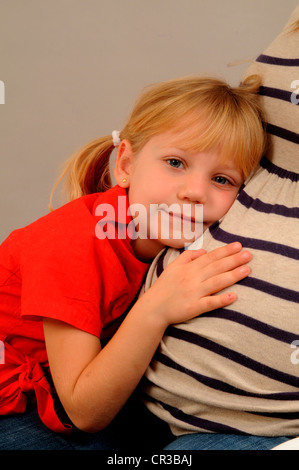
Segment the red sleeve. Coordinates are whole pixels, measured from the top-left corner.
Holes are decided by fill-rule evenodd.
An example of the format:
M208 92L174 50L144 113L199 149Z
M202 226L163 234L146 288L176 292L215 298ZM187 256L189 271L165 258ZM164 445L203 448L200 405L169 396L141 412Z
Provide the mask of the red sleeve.
M102 274L100 267L95 265L94 228L94 222L88 209L82 201L78 200L63 207L23 229L24 245L20 257L20 263L22 283L21 304L21 315L30 319L48 317L64 321L76 327L98 336L102 327L99 314L99 302L101 283L98 277Z

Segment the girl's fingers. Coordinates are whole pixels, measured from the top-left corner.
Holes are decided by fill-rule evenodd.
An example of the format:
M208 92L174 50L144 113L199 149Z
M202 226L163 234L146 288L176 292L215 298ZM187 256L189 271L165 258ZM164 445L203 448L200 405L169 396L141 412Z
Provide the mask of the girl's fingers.
M242 247L241 243L237 242L235 242L215 249L207 253L204 259L207 265L208 264L213 263L218 261L222 259L237 253L241 251Z
M173 262L173 263L178 265L183 264L185 264L193 261L206 254L206 251L203 249L199 249L201 250L186 250L176 258Z
M212 296L209 296L201 298L199 304L198 315L202 313L209 312L216 309L222 308L231 304L235 301L237 297L235 293L231 292L227 293L225 293Z
M231 271L238 267L241 267L247 263L252 259L252 254L248 251L245 250L238 253L216 261L209 264L204 268L200 270L201 274L201 279L206 280L212 277L226 272Z
M194 317L206 312L229 305L237 299L235 293L219 292L225 289L229 288L250 274L250 268L245 264L251 259L252 255L245 249L243 252L241 243L234 243L214 250L208 253L204 250L186 251L169 264L152 288L156 290L155 298L157 299L157 293L167 300L163 303L163 310L166 304L167 324L178 323ZM169 304L174 301L172 309Z
M230 271L219 274L209 278L201 283L199 295L202 297L213 294L233 285L234 284L248 276L250 274L250 270L249 266L244 265L236 268Z
M238 242L236 242L216 249L210 252L206 253L205 250L184 251L174 262L177 266L181 265L185 265L189 273L190 278L194 280L194 282L202 282L223 273L234 270L234 269L247 263L253 258L250 252L246 250L242 250L242 245Z
M233 303L238 298L234 292L229 292L221 293L216 295L212 295L234 284L240 280L246 277L250 272L250 268L247 266L242 266L228 273L224 273L208 280L202 283L200 290L200 295L198 301L198 305L196 309L197 315L227 306Z
M237 242L228 244L222 247L217 248L207 253L204 249L196 250L186 250L177 258L172 263L179 264L184 264L190 262L195 261L200 258L202 258L200 262L203 268L206 265L226 257L238 252L241 251L242 247L241 243Z

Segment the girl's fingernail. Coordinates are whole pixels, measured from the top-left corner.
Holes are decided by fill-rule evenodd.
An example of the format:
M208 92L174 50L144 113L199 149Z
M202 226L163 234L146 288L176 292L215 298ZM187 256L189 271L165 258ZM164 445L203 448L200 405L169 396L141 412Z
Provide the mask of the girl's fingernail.
M249 260L251 258L251 254L250 253L245 251L245 252L242 253L242 258L245 260Z
M241 267L240 268L240 273L243 274L249 273L250 270L248 266L243 266Z
M233 244L233 248L237 250L239 250L242 246L240 242L236 242Z

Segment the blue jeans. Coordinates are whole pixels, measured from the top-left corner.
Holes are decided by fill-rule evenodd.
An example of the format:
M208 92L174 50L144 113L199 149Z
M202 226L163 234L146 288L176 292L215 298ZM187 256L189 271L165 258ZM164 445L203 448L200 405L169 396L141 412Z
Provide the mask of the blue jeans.
M163 449L166 450L269 450L278 445L290 439L287 437L270 437L248 436L229 434L207 434L196 433L181 436L176 438Z
M36 408L32 408L25 413L20 415L8 416L0 416L0 450L116 450L134 450L147 451L163 449L163 447L173 439L172 435L167 424L163 422L150 413L139 401L132 398L125 406L114 421L105 430L93 434L85 433L75 429L72 435L69 436L53 432L42 423L38 415Z

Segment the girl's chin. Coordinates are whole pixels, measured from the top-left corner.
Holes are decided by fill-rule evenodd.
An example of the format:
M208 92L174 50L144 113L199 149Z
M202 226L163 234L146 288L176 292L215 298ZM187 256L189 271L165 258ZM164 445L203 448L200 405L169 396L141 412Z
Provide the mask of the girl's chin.
M197 239L193 238L192 240L182 239L174 239L162 241L166 244L164 245L175 249L184 249L194 244L194 242L195 244Z

